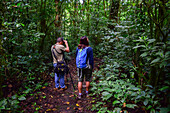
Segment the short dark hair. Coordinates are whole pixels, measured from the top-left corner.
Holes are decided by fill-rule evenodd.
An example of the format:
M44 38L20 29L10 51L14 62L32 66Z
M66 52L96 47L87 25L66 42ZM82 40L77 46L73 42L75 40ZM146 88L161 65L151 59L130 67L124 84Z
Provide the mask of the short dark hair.
M64 42L63 38L61 37L60 36L57 40L57 42Z
M85 47L89 46L89 42L87 37L85 36L84 36L80 38L80 44L78 46L79 49L85 48Z
M86 36L82 36L80 39L80 44L84 44L85 46L89 46L89 42L87 37Z

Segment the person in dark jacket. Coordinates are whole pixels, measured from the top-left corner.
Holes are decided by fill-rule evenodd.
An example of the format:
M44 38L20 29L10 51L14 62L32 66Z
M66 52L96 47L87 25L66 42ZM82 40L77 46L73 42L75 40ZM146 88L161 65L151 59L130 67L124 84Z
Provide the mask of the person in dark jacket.
M87 37L85 36L84 36L80 38L80 44L79 44L77 49L76 52L76 56L77 58L78 50L80 49L87 48L87 60L86 58L87 62L86 60L87 64L87 67L83 68L84 69L78 68L77 67L78 78L79 76L78 81L78 90L79 94L78 95L78 99L81 99L82 97L82 85L85 77L86 85L86 97L89 97L88 92L89 94L89 88L92 75L92 71L94 67L93 53L93 49L89 46L89 41Z

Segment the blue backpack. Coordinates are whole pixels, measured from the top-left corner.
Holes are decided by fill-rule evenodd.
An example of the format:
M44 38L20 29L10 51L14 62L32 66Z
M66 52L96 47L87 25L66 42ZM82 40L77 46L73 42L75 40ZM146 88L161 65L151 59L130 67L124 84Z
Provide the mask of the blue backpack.
M87 67L87 51L88 47L82 49L78 49L77 57L76 58L76 62L77 68L82 68L80 69Z

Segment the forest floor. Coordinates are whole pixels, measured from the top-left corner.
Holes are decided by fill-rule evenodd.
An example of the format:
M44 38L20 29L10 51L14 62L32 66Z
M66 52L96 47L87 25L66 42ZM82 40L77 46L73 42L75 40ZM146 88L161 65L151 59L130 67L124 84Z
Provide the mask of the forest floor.
M39 90L35 92L34 91L34 95L28 97L25 101L21 103L21 107L24 112L30 112L28 113L36 112L40 112L46 113L44 112L51 113L94 113L97 111L91 111L92 105L92 101L96 98L91 96L87 98L83 95L83 97L80 101L77 97L78 93L77 82L78 79L76 70L75 59L72 59L68 64L70 69L71 75L74 83L75 89L74 91L74 89L69 75L65 76L68 78L68 83L66 79L65 78L65 83L68 87L66 90L62 91L61 89L55 90L54 89L55 85L54 81L54 77L50 77L49 81L48 82L48 86L44 87L43 87ZM100 60L95 58L94 61L95 62L95 66L94 70L97 70L99 66ZM85 93L85 81L83 84L83 93L84 95Z

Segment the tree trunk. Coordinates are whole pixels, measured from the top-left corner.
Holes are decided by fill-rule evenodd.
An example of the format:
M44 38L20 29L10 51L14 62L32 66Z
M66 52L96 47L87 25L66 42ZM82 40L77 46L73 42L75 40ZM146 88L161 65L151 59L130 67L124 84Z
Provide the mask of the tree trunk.
M110 11L109 20L110 20L114 23L118 21L118 13L120 4L120 0L112 0L111 2L111 6ZM110 23L108 27L111 29L114 29L114 25L111 24Z
M46 7L46 0L43 2L43 0L41 0L40 13L41 11L40 18L41 16L40 27L41 25L40 31L41 33L45 33L46 29L47 25L46 27L46 18L44 16L47 14L45 13ZM41 35L41 39L40 42L41 40L40 45L39 51L40 50L39 52L42 52L43 51L44 43L44 42L46 35Z
M104 10L105 17L107 17L105 9L106 9L105 6L105 0L103 0Z
M60 31L61 31L62 28L61 27L62 21L61 23L62 18L61 13L62 15L62 5L63 1L57 0L55 0L56 6L56 13L55 22L54 22L57 32L56 30L56 35L54 36L58 37L62 37L60 36L62 35Z
M89 34L90 22L88 21L90 21L89 8L89 2L91 1L88 0L87 5L87 25L88 23L87 32L87 36L89 36Z

